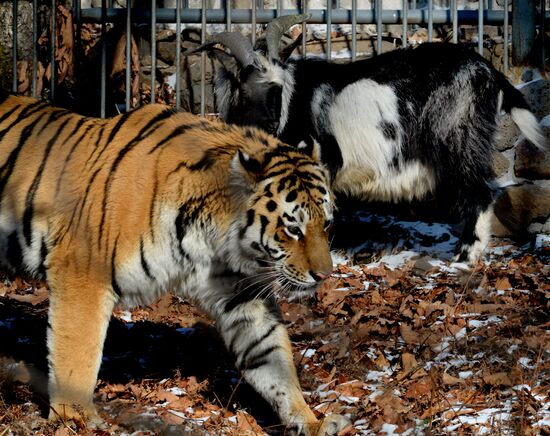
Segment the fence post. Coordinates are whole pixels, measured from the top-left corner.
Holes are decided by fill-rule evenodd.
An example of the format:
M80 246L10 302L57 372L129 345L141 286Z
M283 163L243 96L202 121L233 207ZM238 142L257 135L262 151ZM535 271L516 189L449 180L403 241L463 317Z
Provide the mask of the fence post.
M517 66L529 63L535 39L536 19L536 6L537 0L514 0L512 7L512 63Z

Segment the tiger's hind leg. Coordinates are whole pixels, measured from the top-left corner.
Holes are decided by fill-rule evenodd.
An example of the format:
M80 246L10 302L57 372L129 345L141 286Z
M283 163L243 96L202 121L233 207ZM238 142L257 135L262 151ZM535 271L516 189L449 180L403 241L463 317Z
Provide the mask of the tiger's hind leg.
M216 316L219 330L228 348L235 356L237 365L247 382L268 401L292 434L308 436L335 435L348 424L347 418L333 414L321 422L317 419L304 400L295 368L288 334L281 321L276 303L273 299L267 301L256 299L233 307L229 305Z
M52 262L47 276L51 291L50 295L49 320L47 339L48 343L50 412L49 420L78 419L93 424L101 424L102 420L98 416L93 403L93 394L101 361L104 340L114 304L116 299L109 287L89 276L70 271L71 261L66 258L62 264L63 268L55 269L56 263Z

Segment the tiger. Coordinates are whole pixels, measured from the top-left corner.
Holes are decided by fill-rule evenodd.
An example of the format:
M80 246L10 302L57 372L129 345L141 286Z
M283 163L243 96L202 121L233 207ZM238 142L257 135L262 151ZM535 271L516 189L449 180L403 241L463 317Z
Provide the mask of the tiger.
M331 273L332 263L327 232L333 218L334 200L329 187L328 173L321 163L319 144L310 141L293 148L257 129L231 126L154 103L108 119L85 117L30 97L6 95L0 103L0 258L4 268L47 280L50 291L47 336L49 379L50 420L83 419L90 426L105 425L93 401L107 328L115 305L149 304L168 290L191 301L211 317L244 378L272 407L291 433L305 435L333 435L348 424L346 416L330 415L318 420L303 398L293 360L290 341L277 306L278 295L298 296L311 295Z

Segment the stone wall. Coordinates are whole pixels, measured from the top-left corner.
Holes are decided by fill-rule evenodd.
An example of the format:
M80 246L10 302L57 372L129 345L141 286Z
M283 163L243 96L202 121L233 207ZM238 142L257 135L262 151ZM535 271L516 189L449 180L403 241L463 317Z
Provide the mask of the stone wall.
M550 233L550 81L542 77L535 71L526 70L522 76L531 80L517 85L526 98L536 116L541 122L541 126L545 134L547 143L546 151L540 150L522 138L509 116L504 117L501 127L500 138L497 143L498 149L494 167L498 177L498 182L501 187L495 207L495 215L493 225L495 236L526 236L530 233Z

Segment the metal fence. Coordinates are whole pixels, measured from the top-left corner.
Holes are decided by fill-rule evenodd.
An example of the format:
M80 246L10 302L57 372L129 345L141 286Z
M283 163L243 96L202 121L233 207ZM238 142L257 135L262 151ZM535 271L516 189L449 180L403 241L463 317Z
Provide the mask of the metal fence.
M459 9L458 0L448 0L446 8L434 7L434 0L426 0L421 9L415 0L402 0L400 9L385 9L383 0L373 0L370 9L358 9L358 0L352 0L349 8L343 9L338 0L327 0L327 7L323 9L309 9L307 0L299 0L295 9L283 9L283 0L276 0L276 7L266 8L261 0L251 0L254 6L249 9L232 9L232 0L223 0L223 7L208 8L207 0L199 0L201 7L191 7L188 0L175 0L174 8L159 8L156 0L147 0L146 7L138 7L130 0L126 0L126 8L113 7L113 1L101 0L101 7L81 8L81 0L72 0L72 12L77 36L82 22L99 23L105 36L108 22L125 26L127 35L132 34L133 25L144 22L151 27L151 101L155 101L156 78L155 74L157 58L156 36L157 26L164 23L175 23L175 33L179 35L183 25L200 24L202 44L206 41L208 24L223 24L225 30L231 31L233 24L250 24L253 30L250 36L255 43L257 26L283 15L306 13L312 15L303 26L302 33L307 36L307 25L325 25L327 30L326 57L331 57L331 31L334 25L351 24L351 60L355 60L357 55L357 25L372 24L376 26L376 53L382 53L382 26L390 24L402 26L402 47L407 46L409 42L407 36L412 26L421 25L427 27L428 41L433 40L434 25L452 25L452 42L458 42L459 25L477 25L477 50L483 54L484 34L484 25L502 26L504 72L508 70L509 46L519 53L516 57L521 58L532 49L533 41L526 39L524 29L536 27L543 35L547 21L550 17L545 0L516 0L512 8L511 0L498 0L500 9L494 8L494 0L479 0L477 10ZM51 39L50 56L51 74L49 99L56 102L56 62L55 49L56 21L53 12L50 17ZM13 0L12 46L13 60L13 92L17 91L18 82L17 71L18 24L17 20L18 0ZM100 114L105 117L106 91L106 38L101 39L101 90ZM175 105L179 109L181 105L180 72L182 51L181 37L176 39L176 74ZM125 83L126 91L125 110L131 108L130 63L131 39L126 37L126 72ZM200 114L205 115L205 54L201 53ZM37 44L33 44L32 63L33 67L31 91L36 96ZM37 40L37 22L38 0L32 0L33 14L32 26L33 42ZM542 66L545 62L544 42L539 47ZM302 54L307 55L306 38L302 40ZM56 0L51 0L50 11L56 11Z

